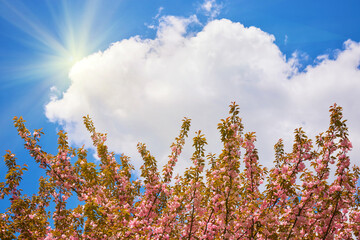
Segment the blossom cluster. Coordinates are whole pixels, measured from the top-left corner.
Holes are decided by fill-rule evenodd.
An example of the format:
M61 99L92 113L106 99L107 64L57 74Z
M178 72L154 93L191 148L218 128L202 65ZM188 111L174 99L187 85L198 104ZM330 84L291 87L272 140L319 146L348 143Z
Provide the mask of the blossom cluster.
M349 152L352 148L341 107L334 105L330 107L330 124L327 131L318 135L314 144L301 128L296 130L292 153L285 153L281 138L275 145L274 167L269 170L260 165L255 143L256 139L255 132L244 133L238 105L231 103L229 115L218 124L223 148L219 155L205 153L206 139L200 130L196 133L193 142L194 152L191 158L192 164L182 176L173 176L174 168L183 149L190 127L190 119L184 118L179 136L175 138L167 164L159 171L156 160L143 143L138 143L138 151L144 162L141 168L141 179L133 176L134 168L125 154L121 154L119 163L106 145L107 135L97 132L90 118L84 116L84 124L90 133L100 161L99 165L87 160L87 150L83 147L75 149L69 146L66 132L58 132L58 151L55 155L45 152L38 143L43 133L40 128L32 133L26 128L22 118L14 117L14 123L25 147L41 168L46 169L46 177L39 178L39 191L31 197L23 194L19 187L26 165L17 165L15 154L9 151L3 157L8 170L6 181L0 183L0 199L8 197L12 204L0 218L0 239L212 239L347 239L360 238L360 190L357 184L360 173L359 167L350 165ZM81 202L76 208L70 208L68 202L74 196ZM330 183L330 168L335 169L335 180ZM261 184L265 184L265 190L260 190Z

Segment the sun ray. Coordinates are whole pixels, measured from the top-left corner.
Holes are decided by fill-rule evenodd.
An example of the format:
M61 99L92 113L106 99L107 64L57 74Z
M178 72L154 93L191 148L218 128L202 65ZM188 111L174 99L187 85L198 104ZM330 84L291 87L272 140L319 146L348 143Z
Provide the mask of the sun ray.
M48 75L46 74L58 75L62 78L67 77L71 68L75 63L93 52L101 50L101 46L105 43L110 44L108 40L111 33L109 30L114 25L110 22L112 13L116 10L113 6L110 10L106 8L106 14L104 14L103 2L96 0L83 2L65 1L55 2L51 1L47 1L45 6L53 21L51 23L42 21L41 16L37 15L20 2L8 1L0 1L4 4L0 8L0 16L29 36L32 40L18 40L25 45L30 46L36 56L26 63L27 67L22 68L33 72L28 75Z
M3 15L4 18L10 22L20 29L28 34L33 38L39 41L45 46L47 46L55 50L60 52L65 51L64 46L61 45L58 40L54 38L38 19L26 9L26 7L18 4L16 7L5 2L9 10L8 14Z

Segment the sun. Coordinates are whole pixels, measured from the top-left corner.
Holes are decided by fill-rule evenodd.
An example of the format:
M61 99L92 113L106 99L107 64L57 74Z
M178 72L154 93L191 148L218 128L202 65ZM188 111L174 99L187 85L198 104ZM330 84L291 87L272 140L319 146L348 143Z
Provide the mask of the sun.
M66 46L63 51L57 51L53 52L52 57L48 58L49 59L53 59L48 62L53 66L53 70L57 69L57 71L63 71L68 73L75 64L85 57L91 53L91 49L85 47L88 45L86 41L83 42L77 42L77 44L73 46Z
M23 43L32 49L33 54L26 63L20 63L24 66L22 70L27 71L27 75L42 77L50 76L57 76L59 82L67 78L72 67L79 61L90 54L98 51L110 44L109 37L109 30L112 26L109 21L113 19L109 15L109 11L101 7L101 1L94 0L92 1L81 1L76 3L68 1L51 1L47 2L47 9L42 9L44 16L35 13L36 8L32 7L31 9L22 3L17 1L3 1L4 7L0 13L3 18L29 36L30 41ZM107 14L107 18L102 17Z

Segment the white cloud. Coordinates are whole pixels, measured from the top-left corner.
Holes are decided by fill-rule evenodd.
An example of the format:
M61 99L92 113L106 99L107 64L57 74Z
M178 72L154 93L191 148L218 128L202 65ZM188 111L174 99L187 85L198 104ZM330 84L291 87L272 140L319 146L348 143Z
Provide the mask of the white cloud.
M143 39L136 37L116 42L105 51L93 54L77 63L70 71L71 85L61 98L51 100L46 106L46 115L51 121L61 123L69 133L70 140L77 145L90 144L90 139L82 123L82 116L89 114L93 119L99 131L108 132L109 145L112 151L129 155L137 168L141 165L142 161L136 151L137 141L147 143L149 149L160 161L160 165L164 164L171 143L180 130L181 120L185 116L192 119L191 133L202 129L208 140L207 151L219 153L221 147L217 127L218 120L227 116L228 106L234 100L239 104L246 131L256 131L258 138L257 146L259 150L261 163L266 166L271 166L273 159L273 146L279 138L284 138L290 151L293 138L293 130L302 125L311 137L320 132L325 130L329 123L328 107L335 102L344 107L344 116L349 120L350 136L354 143L353 162L359 164L360 114L360 72L357 68L360 62L360 44L349 40L344 45L344 50L338 52L338 56L332 60L325 56L316 66L308 66L305 72L298 73L296 55L288 62L274 42L274 36L254 27L247 28L240 24L225 19L210 21L198 34L187 32L187 25L198 21L196 17L182 18L168 16L161 19L156 39ZM187 141L185 155L176 168L176 172L181 172L188 166L191 149L191 136Z
M158 11L156 15L153 19L158 19L159 18L161 14L164 9L163 7L159 7Z
M60 92L57 88L56 86L52 86L50 89L50 94L49 96L51 101L57 101L59 97L60 93Z
M220 14L220 10L222 9L222 4L219 4L215 1L217 0L206 0L201 4L200 9L206 16L210 17L210 19L214 19L216 17Z

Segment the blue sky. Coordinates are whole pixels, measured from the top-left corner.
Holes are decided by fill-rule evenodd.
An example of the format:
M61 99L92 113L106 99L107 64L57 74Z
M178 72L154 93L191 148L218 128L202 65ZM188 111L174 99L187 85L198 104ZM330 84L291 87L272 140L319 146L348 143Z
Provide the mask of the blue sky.
M81 115L90 114L101 131L110 132L109 144L113 151L129 153L138 168L141 164L134 149L137 140L146 142L161 162L165 161L168 147L178 131L182 117L187 116L193 119L194 131L203 128L209 139L217 138L216 122L227 113L227 105L234 99L239 103L247 131L258 132L258 147L265 166L271 166L272 146L278 138L283 137L290 150L293 130L302 125L311 137L327 128L328 120L328 107L336 102L343 106L345 118L349 119L350 135L354 141L353 162L359 165L360 127L358 122L360 109L359 47L360 37L360 2L356 0L348 1L287 1L283 0L223 1L146 0L98 1L8 1L0 0L0 71L1 151L12 150L21 161L30 165L31 173L25 173L25 192L32 192L41 173L27 155L12 123L13 116L24 116L29 129L43 128L46 134L42 141L46 149L54 153L56 149L56 130L66 129L74 146L90 143L81 124ZM209 140L209 151L218 151L218 141ZM185 151L183 164L177 170L180 174L188 163ZM1 165L0 178L5 176L5 166Z

